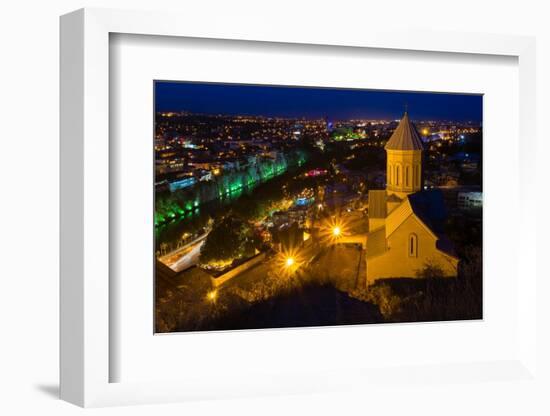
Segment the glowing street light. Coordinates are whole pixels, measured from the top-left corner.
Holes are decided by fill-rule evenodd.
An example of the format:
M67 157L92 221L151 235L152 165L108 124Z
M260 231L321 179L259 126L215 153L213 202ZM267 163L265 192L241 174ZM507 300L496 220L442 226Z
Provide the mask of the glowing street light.
M320 234L320 238L325 242L331 244L337 243L341 239L348 234L348 225L345 219L340 217L333 217L325 219L321 227Z
M207 299L212 302L215 302L217 298L218 294L216 290L213 290L207 293Z
M303 259L300 252L300 248L286 248L278 254L276 262L277 268L281 276L288 277L296 273L303 263Z

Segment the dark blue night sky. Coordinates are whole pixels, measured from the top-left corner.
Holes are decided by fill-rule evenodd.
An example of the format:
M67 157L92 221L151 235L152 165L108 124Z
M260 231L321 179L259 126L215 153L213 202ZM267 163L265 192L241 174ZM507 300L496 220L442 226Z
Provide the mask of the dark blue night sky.
M155 82L156 111L188 111L200 113L236 115L255 115L289 117L321 118L326 116L335 120L343 120L355 118L369 118L396 119L401 117L406 104L412 120L448 120L482 122L482 95L411 92L399 92L376 90L313 88L211 83L163 82Z

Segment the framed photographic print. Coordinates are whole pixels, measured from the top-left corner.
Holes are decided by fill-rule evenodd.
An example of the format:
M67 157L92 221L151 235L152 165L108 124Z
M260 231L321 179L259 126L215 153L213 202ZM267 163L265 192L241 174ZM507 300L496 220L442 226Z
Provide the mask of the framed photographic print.
M397 322L482 319L482 95L408 92L371 90L158 81L154 83L155 104L155 327L158 332L273 328Z
M276 26L239 26L244 32L235 33L231 22L210 26L174 14L85 9L61 17L61 397L75 404L90 406L340 391L383 393L385 384L404 392L414 383L429 391L431 383L463 383L479 387L483 382L541 387L535 374L536 318L535 217L527 215L535 194L531 180L534 166L534 40L516 36L346 29L330 31L314 24L307 34L295 27L281 32ZM503 239L502 222L514 222Z

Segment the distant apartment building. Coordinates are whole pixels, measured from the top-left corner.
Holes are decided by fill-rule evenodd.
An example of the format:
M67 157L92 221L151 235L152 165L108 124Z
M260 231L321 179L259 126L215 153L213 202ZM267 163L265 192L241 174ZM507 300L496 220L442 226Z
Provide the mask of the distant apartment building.
M155 163L156 170L156 174L158 175L171 173L175 173L184 171L186 167L184 159L175 158L173 159L157 159Z

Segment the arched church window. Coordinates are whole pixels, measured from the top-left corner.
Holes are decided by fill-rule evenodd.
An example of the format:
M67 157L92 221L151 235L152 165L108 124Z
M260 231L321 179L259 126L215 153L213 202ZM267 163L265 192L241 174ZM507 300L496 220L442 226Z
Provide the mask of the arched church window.
M405 171L405 184L407 187L410 186L409 173L410 167L408 166L406 166Z
M398 164L396 167L396 173L395 184L398 185L400 184L400 168Z
M417 257L418 255L418 239L416 234L412 233L409 235L408 248L408 253L409 257Z

